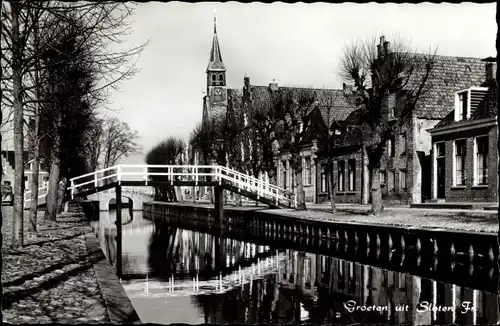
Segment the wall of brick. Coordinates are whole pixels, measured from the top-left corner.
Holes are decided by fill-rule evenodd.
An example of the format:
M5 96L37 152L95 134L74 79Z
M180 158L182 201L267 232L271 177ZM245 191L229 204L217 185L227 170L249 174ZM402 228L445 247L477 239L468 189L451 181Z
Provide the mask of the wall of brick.
M344 161L344 191L339 191L338 183L335 188L335 196L333 196L335 202L340 203L361 203L362 183L363 176L362 175L362 159L361 152L357 152L335 158L333 165L333 174L334 182L337 182L338 178L338 161ZM316 186L317 192L317 203L328 202L328 192L321 192L321 164L327 164L327 159L322 159L317 161L316 174L316 178L317 182ZM348 191L348 162L352 159L356 160L355 162L354 191Z
M498 183L497 174L498 168L497 164L498 160L497 139L498 127L492 127L481 128L459 133L452 133L433 137L433 143L441 141L445 141L445 200L451 202L467 202L498 201ZM488 186L474 185L474 147L475 137L488 135L488 147L489 152L488 163ZM466 139L466 157L465 162L466 182L465 186L453 186L453 174L456 173L453 168L453 147L456 139ZM433 183L435 182L434 169L432 169L431 177ZM436 199L435 187L432 187L432 196ZM432 165L436 162L433 160Z

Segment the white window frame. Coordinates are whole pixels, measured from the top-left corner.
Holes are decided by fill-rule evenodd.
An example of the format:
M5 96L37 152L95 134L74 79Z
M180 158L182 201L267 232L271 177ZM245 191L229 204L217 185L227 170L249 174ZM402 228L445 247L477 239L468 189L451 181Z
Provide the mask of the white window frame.
M456 174L456 168L457 164L456 159L456 150L457 152L456 145L457 141L464 140L465 140L465 148L466 152L465 161L466 164L467 156L467 138L458 138L453 140L453 154L452 159L453 165L452 163L453 171L453 175L452 173L453 181L453 186L456 187L465 187L467 183L463 184L457 185ZM466 171L466 168L464 168L464 171Z
M345 160L339 160L341 161L337 161L337 188L339 192L345 192ZM342 171L340 168L341 164L339 163L342 163ZM340 178L340 175L342 175L342 178Z
M304 172L304 185L308 186L311 185L312 185L312 160L310 156L306 156L308 157L304 157L304 168L303 166ZM309 166L308 164L309 161Z
M476 186L487 186L488 184L488 180L484 183L481 184L477 181L479 180L478 169L478 163L477 159L478 149L478 144L477 142L478 138L486 138L488 142L488 148L490 139L488 134L483 134L485 135L481 135L474 137L473 152L473 178L474 176L473 185ZM487 154L486 159L488 159L488 155Z
M446 159L446 142L444 141L438 141L433 144L433 190L434 198L437 198L437 157L438 159L437 152L437 145L443 143L445 147L445 161Z
M469 88L460 90L456 92L455 93L455 101L454 120L457 121L463 121L459 119L459 115L458 110L460 104L459 95L466 92L467 94L467 106L466 119L470 119L471 111L471 91L486 91L489 89L485 87L471 87Z
M407 170L401 169L399 171L399 177L398 182L399 180L398 189L399 193L404 192L408 192L407 174ZM404 175L404 184L405 186L403 191L402 182L402 175Z
M347 160L347 168L348 174L347 172L348 184L348 188L347 186L348 191L355 191L356 189L356 159L351 159ZM354 162L354 163L351 170L351 163ZM351 176L352 176L352 180L351 181ZM351 174L350 172L352 172L352 175Z
M321 169L320 176L320 192L326 192L328 191L327 182L328 182L327 177L327 164L321 164L320 169Z

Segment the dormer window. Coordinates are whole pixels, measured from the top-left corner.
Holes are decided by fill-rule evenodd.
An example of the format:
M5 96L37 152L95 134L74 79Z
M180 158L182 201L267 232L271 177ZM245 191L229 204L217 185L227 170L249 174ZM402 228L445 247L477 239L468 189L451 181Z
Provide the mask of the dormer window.
M466 92L459 93L458 96L458 121L462 120L466 120L468 116L468 91L464 91Z
M475 111L486 95L488 89L484 87L471 87L471 88L457 92L455 95L455 121L460 121L469 119Z

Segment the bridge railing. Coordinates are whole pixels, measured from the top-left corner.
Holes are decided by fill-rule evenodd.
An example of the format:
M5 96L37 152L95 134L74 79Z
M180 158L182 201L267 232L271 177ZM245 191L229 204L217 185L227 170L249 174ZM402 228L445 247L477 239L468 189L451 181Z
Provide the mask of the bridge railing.
M295 206L296 202L296 198L294 194L267 182L264 180L224 167L219 167L221 175L224 179L230 182L235 186L244 190L256 192L259 197L263 197L275 201L276 204L282 204L290 206Z
M224 179L236 188L256 193L258 197L266 198L273 201L277 204L283 204L289 206L296 206L296 196L292 193L269 183L264 180L222 166L214 165L129 165L125 164L111 167L70 179L71 184L70 189L72 197L80 191L99 187L111 182L132 181L143 181L147 186L150 181L161 181L175 183L175 181L195 181L195 185L199 182L215 181L222 182Z

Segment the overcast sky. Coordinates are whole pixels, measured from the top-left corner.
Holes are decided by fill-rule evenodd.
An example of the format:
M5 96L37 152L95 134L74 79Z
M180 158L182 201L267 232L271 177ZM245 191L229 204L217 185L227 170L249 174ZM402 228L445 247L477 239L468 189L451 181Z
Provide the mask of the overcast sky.
M145 153L158 142L170 136L175 136L187 139L191 130L201 120L203 93L206 87L206 73L213 33L213 16L216 9L218 35L229 88L242 88L244 74L249 75L252 85L268 85L274 78L279 85L296 85L318 87L341 88L342 82L339 76L338 64L343 45L353 42L358 38L373 38L384 34L389 42L395 35L411 41L412 45L423 51L437 47L440 55L472 57L496 56L495 43L497 28L495 17L495 4L347 4L286 4L199 3L191 4L175 2L166 3L150 2L138 6L134 17L133 30L122 45L132 47L150 40L138 62L139 73L131 79L123 83L119 91L112 95L110 107L118 111L114 113L139 132ZM126 159L121 163L144 163L142 155Z

